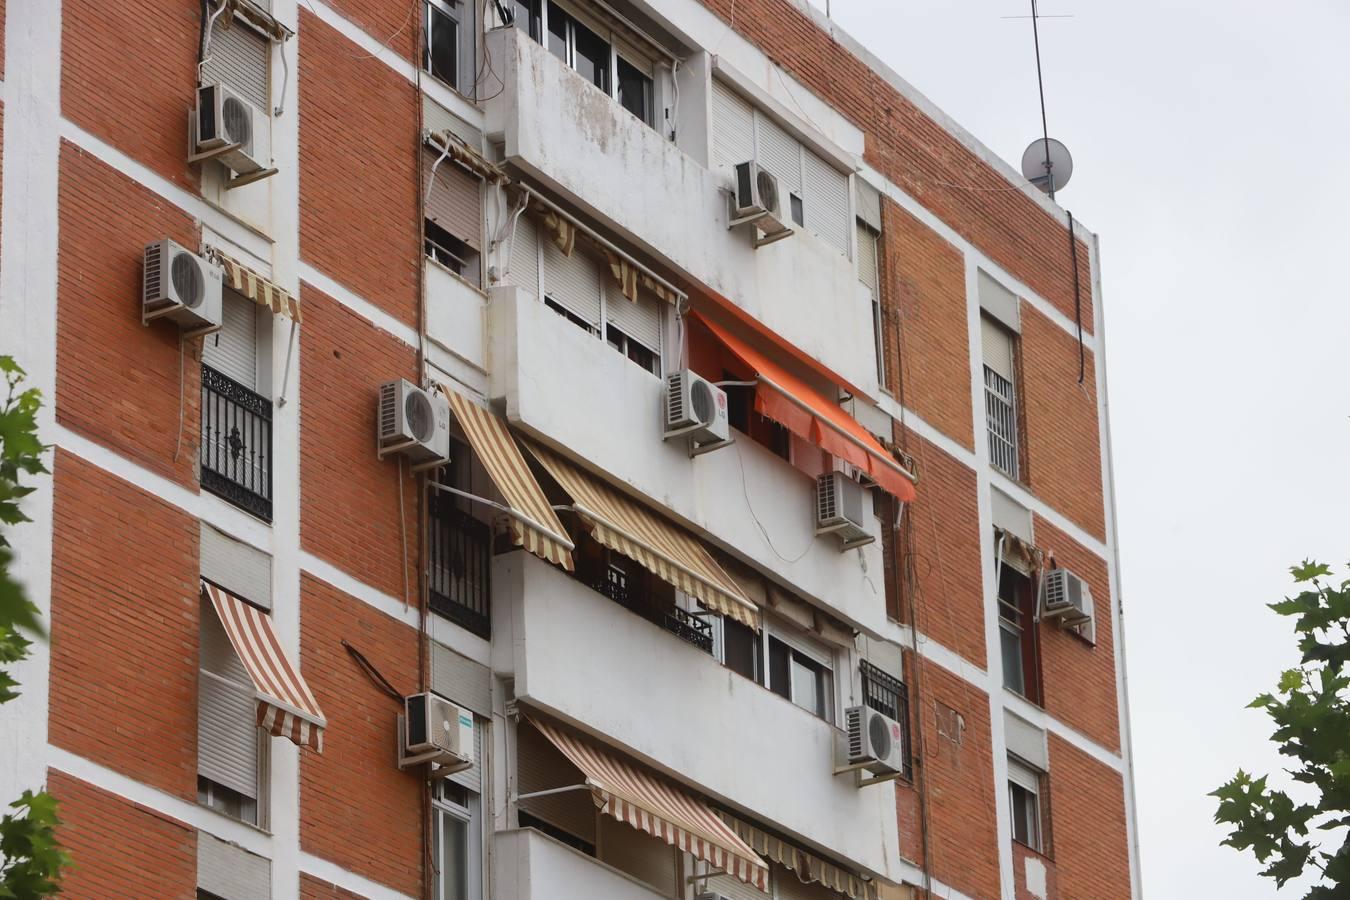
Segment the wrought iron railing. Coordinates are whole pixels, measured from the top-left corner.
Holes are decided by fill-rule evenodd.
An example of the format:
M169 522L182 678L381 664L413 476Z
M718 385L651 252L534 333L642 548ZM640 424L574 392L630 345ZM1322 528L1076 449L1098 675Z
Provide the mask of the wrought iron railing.
M713 632L711 623L679 607L661 603L644 588L645 577L631 580L625 570L609 564L603 570L592 572L579 571L578 575L593 589L620 605L708 653L713 653Z
M902 728L903 754L904 764L903 777L912 780L912 746L910 740L909 705L906 686L902 681L863 659L860 663L863 700L865 705L896 721Z
M428 558L429 562L429 602L432 610L484 638L490 638L491 628L490 603L491 532L489 526L456 507L451 499L433 491L429 500Z
M1016 480L1019 476L1016 411L1014 387L1011 381L986 366L984 370L985 376L985 405L991 464Z
M202 488L267 521L272 519L272 404L269 399L251 390L209 366L202 365L201 409L200 480Z

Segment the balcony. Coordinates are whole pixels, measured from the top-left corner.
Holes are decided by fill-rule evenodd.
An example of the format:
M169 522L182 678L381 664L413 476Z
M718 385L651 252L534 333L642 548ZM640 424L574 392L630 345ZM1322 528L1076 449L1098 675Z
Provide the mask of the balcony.
M489 639L491 632L490 599L491 533L488 525L455 507L453 500L433 491L428 499L428 573L429 603L432 611L460 625L478 636Z
M753 561L804 597L859 628L878 636L888 628L880 583L881 561L880 542L844 554L835 538L815 536L813 479L743 435L733 445L690 460L682 441L662 442L660 426L664 383L520 290L495 288L488 308L491 368L488 397L503 401L507 419L527 433L602 472L694 532ZM774 544L767 544L759 523L766 529Z
M208 366L202 365L201 436L199 456L201 487L265 521L272 521L272 402Z
M560 885L567 885L567 896L595 900L662 900L665 896L617 870L532 829L497 831L493 836L492 879L494 900L553 900L559 896Z
M849 258L805 231L756 251L745 233L726 230L729 176L706 168L628 112L516 28L502 28L487 34L487 51L495 66L483 87L488 135L504 142L506 161L608 230L619 233L653 261L727 304L733 303L872 398L878 393L870 299ZM822 298L830 298L830 315L821 316Z
M463 363L479 372L487 372L485 320L486 296L466 281L450 272L443 266L429 259L424 261L426 293L426 322L429 340L428 354L431 361L449 372L459 373Z
M894 791L886 785L859 789L851 776L833 776L836 728L723 666L704 652L676 641L635 616L628 615L565 572L522 551L495 557L493 576L496 613L493 663L497 673L514 675L517 697L602 739L707 796L743 810L776 829L845 858L878 875L894 877L900 867Z

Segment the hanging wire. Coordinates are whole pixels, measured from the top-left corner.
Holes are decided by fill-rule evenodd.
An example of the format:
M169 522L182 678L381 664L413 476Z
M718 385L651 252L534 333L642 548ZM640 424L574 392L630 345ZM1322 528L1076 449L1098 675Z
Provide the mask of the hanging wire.
M1068 218L1068 228L1069 246L1072 263L1072 272L1074 299L1075 317L1079 355L1079 365L1078 384L1083 385L1085 377L1085 349L1084 345L1081 300L1081 293L1078 260L1074 235L1074 219L1071 211L1066 210Z

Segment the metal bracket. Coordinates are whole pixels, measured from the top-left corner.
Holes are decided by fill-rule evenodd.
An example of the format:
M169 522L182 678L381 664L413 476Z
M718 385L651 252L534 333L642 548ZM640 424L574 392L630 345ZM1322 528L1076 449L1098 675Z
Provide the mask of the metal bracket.
M705 444L698 444L691 440L689 454L691 458L731 445L736 441L733 437L728 439Z
M243 148L243 144L236 142L222 145L212 149L200 152L193 153L189 155L187 160L189 164L195 164L209 160L215 159L226 154Z
M279 170L275 167L270 167L266 169L244 175L238 175L225 181L224 187L227 191L259 181L277 174Z

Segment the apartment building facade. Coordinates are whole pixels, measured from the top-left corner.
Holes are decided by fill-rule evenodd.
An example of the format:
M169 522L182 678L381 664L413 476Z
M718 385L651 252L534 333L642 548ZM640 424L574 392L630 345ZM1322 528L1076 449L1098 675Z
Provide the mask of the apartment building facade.
M1098 240L803 0L3 0L0 189L0 341L43 390L53 470L13 537L23 576L51 622L51 637L17 673L25 694L0 710L0 797L44 782L61 802L71 896L758 900L1137 897L1139 886L1107 414Z

